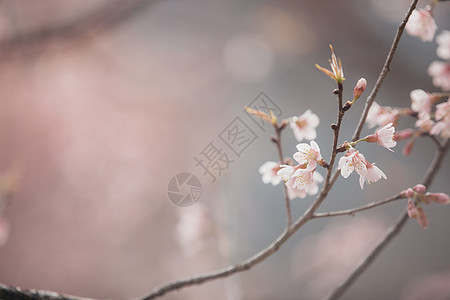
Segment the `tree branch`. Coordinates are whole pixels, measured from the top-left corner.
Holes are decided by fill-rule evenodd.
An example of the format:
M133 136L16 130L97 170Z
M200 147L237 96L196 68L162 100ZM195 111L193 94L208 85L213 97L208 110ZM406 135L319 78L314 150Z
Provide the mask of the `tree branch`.
M387 74L390 70L391 64L392 61L407 22L411 14L415 8L417 4L418 0L413 0L404 18L398 27L397 31L395 36L390 50L386 59L385 63L374 87L367 99L365 107L353 136L353 141L359 140L361 132L366 120L369 110L372 105L383 82Z
M28 300L46 299L53 300L91 300L93 299L61 294L55 292L39 290L27 290L21 289L17 287L13 287L2 284L0 284L0 299L21 300L27 299Z
M284 126L279 127L277 123L273 126L275 127L276 135L276 143L280 164L283 164L284 158L282 150L281 139L281 131L283 130ZM288 193L287 187L284 183L283 187L284 197L286 210L287 220L287 228L289 228L292 224L292 217L290 205L290 201Z
M321 218L332 217L336 216L349 215L354 216L355 213L373 208L399 199L403 199L402 193L394 196L381 201L376 201L360 207L351 209L337 211L324 213L317 213L313 214L312 219Z
M408 219L408 215L405 209L400 215L395 223L389 227L384 237L379 242L375 248L363 259L358 264L354 271L337 286L326 299L329 300L335 300L340 298L354 282L371 264L380 253L401 230ZM429 167L422 183L424 185L428 188L432 183L436 175L439 170L446 155L450 144L450 139L447 139L443 147L437 151Z

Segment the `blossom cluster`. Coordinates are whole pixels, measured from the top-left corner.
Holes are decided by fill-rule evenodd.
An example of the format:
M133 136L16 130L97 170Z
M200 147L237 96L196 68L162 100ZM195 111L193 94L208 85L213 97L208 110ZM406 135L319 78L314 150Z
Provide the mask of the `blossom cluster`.
M298 152L293 155L294 160L299 164L295 166L269 161L264 163L259 169L260 174L262 174L263 183L270 183L275 186L284 181L286 185L289 199L299 198L303 198L307 196L307 194L313 195L317 193L319 188L317 184L323 182L323 177L320 173L316 172L317 163L321 163L323 159L320 153L320 149L318 145L315 141L311 141L309 145L305 143L301 143L297 145Z
M443 60L436 60L431 63L428 69L428 74L432 77L432 81L434 86L442 88L443 91L450 91L450 31L444 30L435 38L438 45L436 52L437 56ZM420 37L423 42L430 42L433 40L438 27L432 15L432 7L427 7L424 9L415 9L412 14L405 28L408 33L413 36Z
M413 188L409 188L403 192L403 196L406 196L408 199L407 210L409 218L415 218L422 227L425 228L428 226L428 218L423 209L421 204L429 204L432 202L443 204L450 204L450 198L448 194L442 193L426 193L426 187L421 184L416 184Z
M399 108L381 105L373 101L367 115L366 122L369 128L377 127L373 133L363 138L349 142L344 142L341 146L334 148L331 159L333 163L337 153L345 152L343 156L338 159L338 169L342 177L347 178L354 172L359 175L359 183L362 190L366 183L378 182L382 178L387 179L386 174L373 163L368 161L365 155L355 148L360 142L375 143L391 151L402 140L409 140L402 152L406 155L410 153L416 139L422 136L434 136L435 142L440 143L438 137L445 139L450 138L450 93L444 93L450 90L450 31L443 30L436 38L438 57L444 61L433 61L427 70L435 87L443 90L438 92L428 92L422 89L415 89L410 92L410 106L405 108ZM301 142L305 139L311 143L299 143L296 147L298 151L293 154L293 159L284 160L279 162L267 161L259 169L263 182L277 185L284 181L289 199L300 198L316 194L319 190L319 184L323 182L324 178L317 170L318 166L324 167L329 173L334 166L328 164L321 155L319 146L316 142L317 134L316 130L320 123L319 117L308 109L302 115L283 120L282 125L278 126L277 121L267 114L256 112L251 113L258 115L275 126L278 138L273 140L281 150L280 137L281 130L289 124L297 141ZM404 196L408 198L408 213L411 218L416 218L423 227L427 227L428 221L421 204L427 204L431 202L450 203L449 195L441 193L426 193L426 188L421 184L404 191ZM335 54L331 45L330 71L316 64L318 69L337 82L338 88L335 92L338 96L340 117L359 99L367 86L367 81L363 78L359 79L353 91L353 100L348 101L342 106L344 73L341 61ZM411 35L419 37L425 42L433 41L438 27L432 16L432 7L414 10L406 26L407 32ZM401 130L396 130L399 119L405 115L416 119L415 128L408 128ZM340 128L333 123L332 129L338 132Z

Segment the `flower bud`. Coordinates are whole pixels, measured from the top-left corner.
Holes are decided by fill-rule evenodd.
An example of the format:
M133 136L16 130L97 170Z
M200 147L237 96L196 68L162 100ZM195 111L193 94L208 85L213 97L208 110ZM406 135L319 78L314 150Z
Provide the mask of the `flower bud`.
M418 184L414 186L413 189L416 192L420 194L424 194L426 190L426 187L425 186L421 184Z
M433 201L442 204L450 204L450 198L448 194L442 193L427 193L425 197L428 201Z
M405 191L405 196L409 198L412 198L414 196L414 192L413 189L409 188Z
M427 216L421 206L417 208L418 214L417 220L420 225L425 229L427 228L428 224L428 220Z
M410 138L412 135L414 131L412 129L408 128L400 131L395 132L394 139L396 141L398 141Z
M362 94L366 88L367 84L367 83L366 79L362 78L360 79L359 79L354 89L353 96L354 96L354 100L358 99Z
M410 155L414 147L415 142L415 138L413 138L409 140L404 147L402 151L403 155L406 156Z
M407 208L408 216L411 218L418 218L416 217L420 214L419 213L417 209L417 208L414 203L411 199L409 199L407 204Z

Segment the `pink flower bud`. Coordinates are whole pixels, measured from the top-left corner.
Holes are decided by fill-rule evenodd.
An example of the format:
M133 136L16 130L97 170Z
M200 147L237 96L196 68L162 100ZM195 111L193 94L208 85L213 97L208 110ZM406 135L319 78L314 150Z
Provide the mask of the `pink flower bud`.
M428 201L433 201L442 204L450 204L450 198L448 194L442 193L427 193L425 197Z
M412 198L414 196L414 192L412 188L408 188L405 192L405 196L409 198Z
M413 139L410 139L404 147L402 151L403 155L406 156L410 155L414 147L415 141L414 137Z
M427 228L428 224L428 220L427 216L421 207L419 207L417 208L418 212L418 217L417 219L419 223L424 229Z
M412 135L414 131L412 129L408 128L400 131L395 132L394 139L396 141L398 141L410 138Z
M367 87L367 83L366 79L362 78L360 79L359 79L354 89L353 95L354 97L354 99L358 99L362 94L366 88Z
M413 189L416 192L422 194L424 194L426 190L426 187L425 186L421 184L418 184L414 186Z
M407 209L408 215L411 218L416 218L419 214L417 208L414 203L411 199L408 199Z

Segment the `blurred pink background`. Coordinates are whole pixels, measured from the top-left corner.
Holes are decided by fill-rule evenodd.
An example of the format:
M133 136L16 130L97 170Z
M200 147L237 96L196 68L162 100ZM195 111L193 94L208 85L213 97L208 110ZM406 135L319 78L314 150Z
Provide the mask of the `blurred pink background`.
M21 1L0 1L0 154L0 169L6 174L15 163L21 167L20 187L2 213L9 223L9 239L0 250L0 282L25 288L47 289L86 297L124 299L142 296L163 282L213 270L243 260L265 247L283 231L285 220L281 186L264 185L257 170L265 161L278 159L268 131L260 129L242 110L264 91L280 108L285 118L302 113L309 108L321 118L317 141L326 160L330 152L331 136L330 124L335 121L336 107L333 82L314 68L315 62L327 67L331 42L344 64L346 94L350 95L358 78L365 77L371 90L381 69L397 27L410 1L365 0L324 1L108 1ZM319 299L347 274L359 257L365 254L407 204L400 201L355 216L311 221L275 255L250 271L222 280L168 294L165 299ZM415 221L410 221L399 236L345 295L344 299L413 299L413 283L425 276L438 276L448 282L450 243L448 236L450 207L431 205L425 208L430 220L430 227L424 231ZM400 142L394 154L372 145L363 145L360 150L387 174L388 179L360 189L355 174L346 181L339 179L334 192L319 211L349 208L387 197L420 182L433 154L434 146L422 139L410 157L402 157ZM405 35L386 81L376 100L382 105L409 106L409 91L418 88L435 92L425 68L436 58L436 45ZM167 185L172 176L188 171L200 179L203 189L199 202L187 209L174 206L167 197ZM213 140L235 161L214 183L193 160ZM258 137L239 157L228 149L218 136L238 116ZM342 140L350 139L363 107L360 100L345 117ZM448 193L449 162L448 158L430 190ZM434 13L440 29L450 29L450 4L443 2ZM284 156L292 156L297 143L288 128L284 134ZM293 216L299 217L314 197L292 200ZM406 120L399 123L404 129L414 123Z

